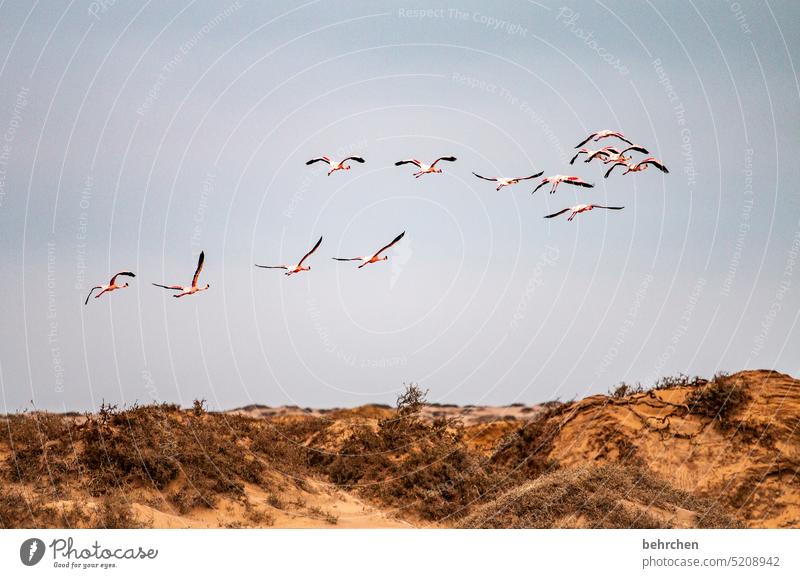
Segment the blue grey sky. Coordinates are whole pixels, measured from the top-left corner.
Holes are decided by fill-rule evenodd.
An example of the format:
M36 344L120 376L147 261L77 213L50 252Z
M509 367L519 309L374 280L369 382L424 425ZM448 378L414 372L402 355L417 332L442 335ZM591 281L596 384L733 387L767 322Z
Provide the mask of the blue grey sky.
M0 3L0 237L3 298L0 302L0 409L86 410L105 400L117 403L206 400L215 409L258 403L322 407L392 402L405 382L419 382L432 401L483 404L530 403L602 392L621 381L649 383L660 376L764 368L800 374L800 198L795 187L800 177L800 89L796 72L800 40L800 4L788 1L641 2L587 1L448 2L77 2ZM576 144L592 131L618 128L667 163L669 175L655 170L604 179L601 164L567 164ZM553 196L527 182L497 192L471 175L576 174L597 184L593 190L562 185ZM200 249L205 250L207 292L177 300L150 283L189 284ZM393 161L410 157L431 160L445 154L459 157L441 173L417 179ZM385 261L362 269L330 258L373 252L403 230L407 234ZM88 290L124 268L138 273L130 287L83 305ZM305 166L309 157L358 153L368 162L328 177L322 165ZM323 235L310 272L290 277L252 265L295 262ZM572 222L541 217L575 203L625 205L624 211L583 213Z

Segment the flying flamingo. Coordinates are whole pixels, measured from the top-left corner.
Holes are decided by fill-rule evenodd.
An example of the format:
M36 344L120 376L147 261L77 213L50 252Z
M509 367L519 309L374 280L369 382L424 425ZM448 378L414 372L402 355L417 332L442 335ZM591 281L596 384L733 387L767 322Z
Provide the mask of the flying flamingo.
M653 165L660 170L665 173L669 172L666 166L659 160L653 157L648 157L636 163L622 162L617 162L612 165L606 173L605 176L607 179L616 166L625 166L626 170L623 175L632 172L639 172L647 169L649 165Z
M544 178L538 186L533 190L531 194L535 193L541 187L548 183L552 185L550 192L550 194L554 194L560 182L589 188L594 187L594 183L589 183L576 176L554 175L549 177Z
M284 274L288 276L303 271L311 271L311 266L305 267L304 268L303 263L309 256L315 252L322 242L322 235L311 250L303 256L303 258L297 264L292 266L290 265L268 266L255 264L256 267L272 269L285 269L288 271Z
M100 289L100 292L94 298L99 298L102 294L123 288L127 288L129 285L127 282L119 286L116 282L117 277L122 276L135 277L135 274L129 271L121 271L114 275L110 280L109 284L93 287L90 292L85 301L85 305L87 305L90 297L95 290Z
M345 158L339 162L332 161L330 157L324 156L314 158L306 162L306 165L310 165L317 162L325 162L331 167L327 174L329 176L334 172L338 170L350 170L350 165L345 165L346 162L351 160L360 163L364 163L365 161L362 157L352 156Z
M377 262L387 260L388 256L379 257L379 255L394 245L402 239L405 233L405 231L400 234L391 242L370 256L347 258L333 258L334 260L341 261L362 261L362 264L357 267L362 268L368 264Z
M580 213L593 210L593 209L598 208L614 210L620 210L624 208L623 206L606 206L591 204L582 204L562 209L562 210L544 217L549 219L560 215L571 210L571 213L567 220L572 221L574 217Z
M605 138L611 137L615 137L629 144L630 146L634 144L626 138L621 132L608 130L601 130L591 134L574 148L579 148L581 147L591 140L597 142Z
M595 158L600 157L601 159L611 154L619 154L619 151L615 148L611 146L607 146L600 149L594 150L584 148L580 148L570 161L571 166L576 161L579 155L586 154L587 158L583 161L588 163Z
M530 176L525 177L509 178L501 177L489 178L485 177L473 172L472 174L479 178L484 180L497 182L499 184L496 188L497 191L504 187L513 185L523 180L527 180L539 177L544 173L540 172Z
M433 173L441 173L442 169L436 168L436 164L440 161L444 161L453 162L457 160L456 157L450 156L446 157L441 157L437 159L429 165L427 165L416 159L407 159L396 162L394 166L399 166L405 164L415 164L420 170L413 175L418 178L424 174Z
M180 292L172 296L178 298L188 295L191 295L195 293L209 289L210 285L206 284L203 288L197 285L199 276L202 270L204 263L204 252L201 250L198 261L197 267L192 281L192 285L188 287L177 285L169 286L153 283L154 286L176 291Z
M636 146L631 146L624 149L620 152L616 152L612 156L608 156L601 161L605 164L614 163L626 163L631 160L632 156L626 156L625 153L632 150L645 154L649 154L645 148L635 145Z

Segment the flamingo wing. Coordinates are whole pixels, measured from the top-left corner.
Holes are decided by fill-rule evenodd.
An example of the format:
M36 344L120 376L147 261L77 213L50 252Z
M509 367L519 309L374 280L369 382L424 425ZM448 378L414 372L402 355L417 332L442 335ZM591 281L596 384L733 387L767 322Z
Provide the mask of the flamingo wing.
M595 184L584 181L578 177L571 176L562 181L567 184L575 185L590 188L594 187Z
M88 305L88 302L94 291L98 289L102 289L102 286L96 286L91 289L89 294L88 294L86 299L85 301L85 305Z
M181 286L176 285L170 286L154 283L151 284L153 285L162 288L172 290L177 290L182 291L184 288Z
M617 138L629 144L629 145L633 145L633 143L625 137L622 133L618 132L613 132L609 134L609 135Z
M608 206L596 205L592 205L593 208L597 208L613 210L619 210L624 209L624 206Z
M605 172L604 178L608 178L611 173L614 169L615 167L620 166L627 166L626 163L622 162L615 162L609 169L606 173Z
M638 145L631 145L633 146L629 146L623 150L618 154L623 154L629 151L633 151L638 152L644 154L649 154L648 150Z
M547 218L547 219L555 217L560 215L571 210L569 207L557 212L549 215L547 215L543 218Z
M431 165L431 167L435 167L438 162L440 161L444 161L453 162L457 160L457 158L453 156L447 156L445 157L441 157L436 159Z
M343 163L349 160L351 160L360 163L364 163L365 161L362 157L354 156L344 158L341 162Z
M571 165L575 162L580 154L588 153L589 151L586 149L580 149L572 158L569 163Z
M397 161L394 166L399 166L405 164L413 164L417 166L419 168L421 168L421 163L419 160L415 159L404 159L406 160Z
M197 267L192 281L192 285L193 287L197 285L198 279L204 265L204 251L201 251L200 255L199 255Z
M363 259L361 257L349 258L338 258L334 257L331 259L339 261L359 261Z
M255 264L255 266L260 268L275 269L287 269L288 271L288 267L284 265L276 266L268 266Z
M312 254L315 252L320 245L322 241L322 235L314 246L309 252L305 254L298 264L298 266L302 266L303 262Z
M653 157L649 157L644 159L638 163L640 165L651 164L660 170L665 173L669 173L669 171L663 163L657 159Z
M490 178L482 176L474 172L472 172L472 174L481 179L489 181L496 181L499 179L497 178Z
M118 276L122 276L135 277L137 276L133 273L129 271L121 271L114 275L110 281L109 285L114 285L116 280Z
M577 145L576 146L575 148L579 148L581 147L597 136L598 132L593 132L595 133L590 134L587 138Z
M394 240L376 252L374 256L377 256L391 247L398 242L404 237L405 233L405 231L402 232L402 233L397 236Z
M306 162L306 165L310 165L317 162L324 162L328 164L330 164L330 158L326 156L321 156L323 157L317 157L310 160Z
M523 177L515 178L516 181L528 180L539 177L543 174L543 171L540 172L526 177Z
M544 178L540 184L533 190L531 194L533 194L540 188L549 182L549 178Z

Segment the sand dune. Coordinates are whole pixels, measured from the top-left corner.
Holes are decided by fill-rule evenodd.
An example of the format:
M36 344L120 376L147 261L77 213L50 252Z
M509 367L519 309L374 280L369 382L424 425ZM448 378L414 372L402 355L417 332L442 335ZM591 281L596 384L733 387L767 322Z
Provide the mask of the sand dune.
M97 413L79 416L36 413L4 416L0 453L4 490L0 503L0 527L365 527L800 527L800 381L769 371L747 371L710 380L666 379L647 391L628 387L574 402L502 407L458 407L426 404L422 390L410 387L394 408L373 405L350 409L314 410L252 406L221 413L209 413L199 404L187 411L171 405L102 409Z

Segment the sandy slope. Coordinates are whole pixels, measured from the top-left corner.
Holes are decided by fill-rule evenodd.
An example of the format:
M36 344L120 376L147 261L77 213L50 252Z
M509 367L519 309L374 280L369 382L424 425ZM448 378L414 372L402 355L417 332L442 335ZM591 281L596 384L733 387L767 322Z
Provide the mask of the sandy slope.
M550 456L564 466L603 462L640 461L680 489L712 497L727 505L750 526L769 527L799 527L800 520L800 383L786 375L763 371L747 371L736 374L752 397L731 417L732 424L726 428L716 427L709 418L685 413L683 407L691 388L680 388L635 395L619 400L601 396L590 397L578 402L569 420L563 425Z
M270 504L270 496L262 489L253 485L247 485L246 492L248 503L258 505L249 509L244 507L240 500L223 499L213 508L199 508L182 515L163 502L160 507L134 502L133 508L138 518L155 528L204 528L227 527L323 528L412 528L411 524L364 502L356 497L340 490L310 481L305 484L306 489L295 488L282 494L278 506ZM252 515L254 509L261 514Z

